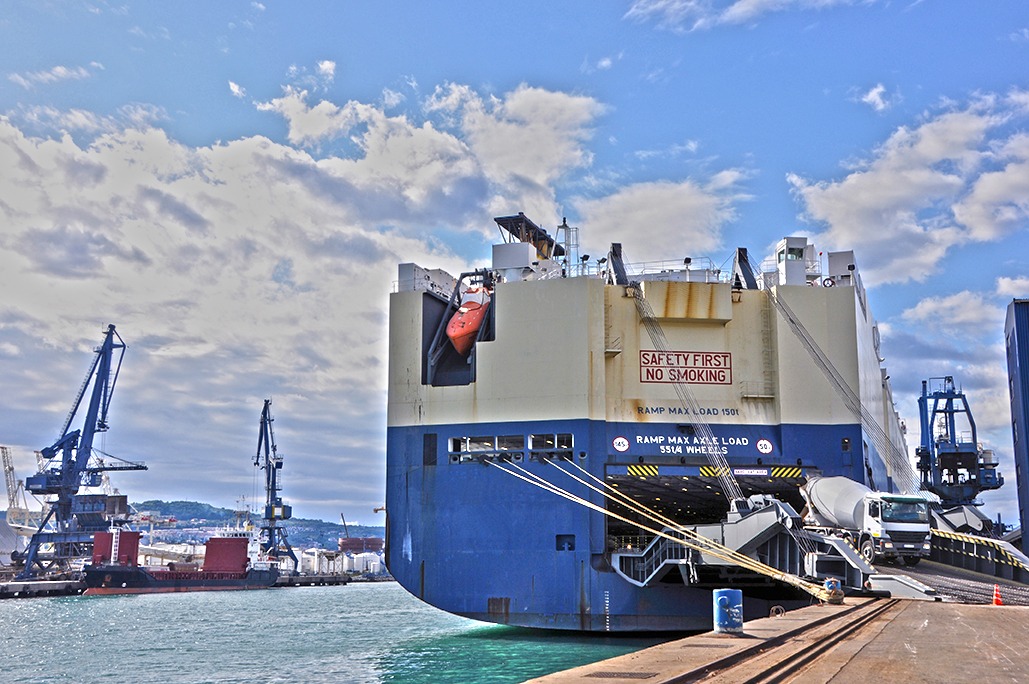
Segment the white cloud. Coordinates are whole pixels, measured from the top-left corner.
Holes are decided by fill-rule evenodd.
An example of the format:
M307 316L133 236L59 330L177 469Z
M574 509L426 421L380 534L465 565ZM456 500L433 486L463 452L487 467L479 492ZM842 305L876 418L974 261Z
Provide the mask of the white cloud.
M587 167L592 161L592 155L584 144L591 138L593 121L604 112L604 107L594 99L522 85L501 97L484 98L464 86L451 85L437 88L427 104L428 111L442 113L465 141L488 180L502 190L490 208L503 214L510 211L510 196L521 197L521 210L545 223L558 217L553 184L558 178L573 169Z
M1025 226L1029 213L1029 135L1017 134L999 146L993 158L1004 165L999 170L984 172L975 179L968 194L953 207L955 218L969 229L971 237L977 240L993 240Z
M287 77L291 83L283 90L291 90L299 92L325 92L334 81L337 66L336 62L329 60L323 60L315 63L313 71L305 66L291 64L287 70Z
M333 80L335 76L336 66L336 62L329 60L325 60L317 63L317 73L329 82Z
M149 30L137 25L132 27L127 31L132 35L147 40L170 40L171 36L170 31L165 27L159 27Z
M417 155L417 149L370 149L365 157L320 159L257 136L200 149L181 145L156 128L122 129L101 134L91 145L78 145L68 136L52 139L28 137L8 119L0 119L0 213L5 229L0 235L0 372L6 381L49 389L31 411L59 423L68 407L64 402L83 370L42 362L54 350L90 350L102 323L115 323L129 346L106 449L115 455L145 457L153 472L131 483L134 496L173 490L229 506L250 481L247 459L224 459L255 426L261 398L275 395L280 448L299 457L287 463L291 483L311 478L310 497L338 500L338 484L317 474L373 461L368 455L380 451L385 368L384 311L397 263L411 260L460 270L455 259L425 239L423 225L462 231L464 218L438 191L436 167L447 162ZM53 428L27 434L20 426L4 435L8 443L41 446ZM381 482L365 481L362 507L381 502ZM146 441L146 454L124 454L118 444ZM11 406L0 396L5 416L25 415L25 407ZM189 424L187 433L164 434L170 426ZM304 509L296 483L290 501ZM310 428L318 424L340 426L336 432ZM203 468L206 482L196 482L191 473Z
M867 92L861 97L861 101L870 106L877 112L881 112L887 109L890 105L888 99L884 98L886 90L884 85L880 83L875 86Z
M45 71L26 72L19 74L13 73L7 76L10 81L26 89L31 89L37 85L47 85L63 81L74 80L81 80L89 78L93 75L90 70L83 66L71 67L59 65ZM102 69L101 65L95 62L89 65L95 69Z
M686 31L711 28L718 25L747 23L755 21L767 14L775 12L815 10L838 6L861 4L873 4L878 0L635 0L624 17L638 21L655 21L659 27L676 31Z
M961 110L947 111L930 117L917 127L899 129L867 160L856 165L842 180L811 182L791 173L787 179L804 205L806 217L826 227L819 239L831 249L860 245L862 269L869 284L925 279L951 247L971 241L995 239L1023 224L1029 208L1029 143L1021 134L1003 137L1015 113L998 98L982 97Z
M639 150L633 154L639 159L645 159L667 157L676 157L688 154L692 155L696 153L700 146L699 140L687 140L683 143L677 143L663 149Z
M362 187L373 181L387 187L417 170L419 181L404 191L406 199L416 205L445 198L466 206L488 197L486 210L505 213L517 208L545 223L557 217L554 182L569 170L588 166L593 160L585 145L591 134L591 125L604 108L594 99L522 86L502 96L482 96L465 86L451 84L439 88L425 101L424 111L431 119L419 124L403 116L388 116L381 108L354 101L340 105L324 100L311 105L309 92L288 86L282 97L255 105L259 110L280 114L289 124L288 139L292 144L317 149L345 144L355 146L365 154L360 177L353 173L353 183Z
M119 130L127 126L144 127L166 119L166 115L161 109L148 105L134 104L121 107L112 116L102 116L88 110L80 109L61 110L53 107L41 106L25 108L10 114L10 119L22 122L27 128L43 131L56 131L75 134L79 133L91 136L101 133Z
M605 253L613 241L631 244L625 257L635 262L675 259L681 260L684 256L707 256L721 247L721 232L724 225L735 218L734 202L746 198L735 189L742 174L730 171L718 176L710 183L702 186L690 181L640 183L625 187L609 196L597 199L578 199L574 203L585 224L589 226L588 249L597 254Z
M1029 113L1029 90L1015 90L1011 91L1006 97L1006 101L1015 109L1020 111L1023 113Z
M241 98L239 99L245 98L246 92L244 88L231 80L228 82L230 91L234 97Z
M991 325L996 329L1003 328L1004 310L993 304L981 293L966 290L951 295L939 297L929 297L922 300L915 306L904 311L901 316L907 321L922 324L935 331L951 335L960 334L977 335L983 326Z
M1021 276L1016 278L1004 277L998 278L996 282L996 294L1003 297L1016 298L1022 299L1029 298L1029 276Z
M341 107L324 100L312 107L307 102L309 95L308 91L286 86L282 97L267 102L257 103L256 107L261 111L275 112L284 118L289 125L288 138L293 145L313 145L325 139L330 139L347 135L353 127L362 121L374 117L374 113L371 107L353 101Z
M406 98L404 94L385 87L383 90L383 105L385 109L391 109L396 107L403 103Z
M581 72L587 74L592 74L598 71L608 71L612 69L616 63L622 60L624 56L624 52L620 52L615 55L609 55L601 57L595 60L588 56L584 57L583 61L580 67Z

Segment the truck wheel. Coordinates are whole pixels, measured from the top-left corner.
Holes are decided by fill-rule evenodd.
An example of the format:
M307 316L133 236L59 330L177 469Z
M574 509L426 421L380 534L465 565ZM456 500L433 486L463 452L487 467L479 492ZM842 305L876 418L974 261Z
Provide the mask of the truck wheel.
M875 548L871 540L866 540L861 544L860 551L861 556L870 564L874 564L875 556Z
M908 556L903 558L905 566L914 566L918 564L921 558L916 556Z

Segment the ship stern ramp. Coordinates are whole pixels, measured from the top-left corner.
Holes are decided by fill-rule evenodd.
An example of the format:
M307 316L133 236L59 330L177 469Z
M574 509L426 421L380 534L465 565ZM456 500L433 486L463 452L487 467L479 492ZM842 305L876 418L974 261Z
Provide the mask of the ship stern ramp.
M612 567L622 579L638 587L651 587L666 581L669 572L678 572L684 585L699 588L733 587L763 597L780 591L785 600L795 593L792 587L737 565L720 553L713 553L689 545L688 540L694 534L785 574L824 580L835 578L847 592L862 591L867 578L876 571L844 540L811 532L802 528L799 515L787 504L767 496L756 496L749 500L750 510L732 512L724 522L677 529L665 528L665 536L658 536L643 550L623 550L612 554Z

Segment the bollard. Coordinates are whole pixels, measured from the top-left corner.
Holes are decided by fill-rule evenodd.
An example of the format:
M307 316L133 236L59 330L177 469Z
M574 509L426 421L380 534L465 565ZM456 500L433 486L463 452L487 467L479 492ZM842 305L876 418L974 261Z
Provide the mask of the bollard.
M743 606L742 591L737 589L717 589L713 593L714 632L719 633L741 633L743 629Z

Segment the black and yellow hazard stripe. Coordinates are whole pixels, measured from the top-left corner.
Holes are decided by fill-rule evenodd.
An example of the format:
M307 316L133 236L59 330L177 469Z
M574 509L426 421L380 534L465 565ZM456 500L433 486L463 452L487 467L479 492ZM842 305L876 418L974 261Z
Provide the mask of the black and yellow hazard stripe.
M642 465L627 465L627 471L629 476L644 478L649 477L657 477L659 474L658 466L654 465Z
M1029 571L1029 566L1026 566L1022 560L1012 555L1009 551L994 540L977 536L934 529L930 531L933 536L960 542L971 545L972 550L958 549L951 547L946 550L950 553L957 554L1007 565ZM996 555L992 555L987 552L982 552L979 547L986 547L993 550Z
M730 469L721 467L711 466L701 466L699 469L701 476L708 477L722 477L727 475L730 473Z
M771 477L776 478L798 478L802 476L802 468L797 466L778 466L771 469Z

